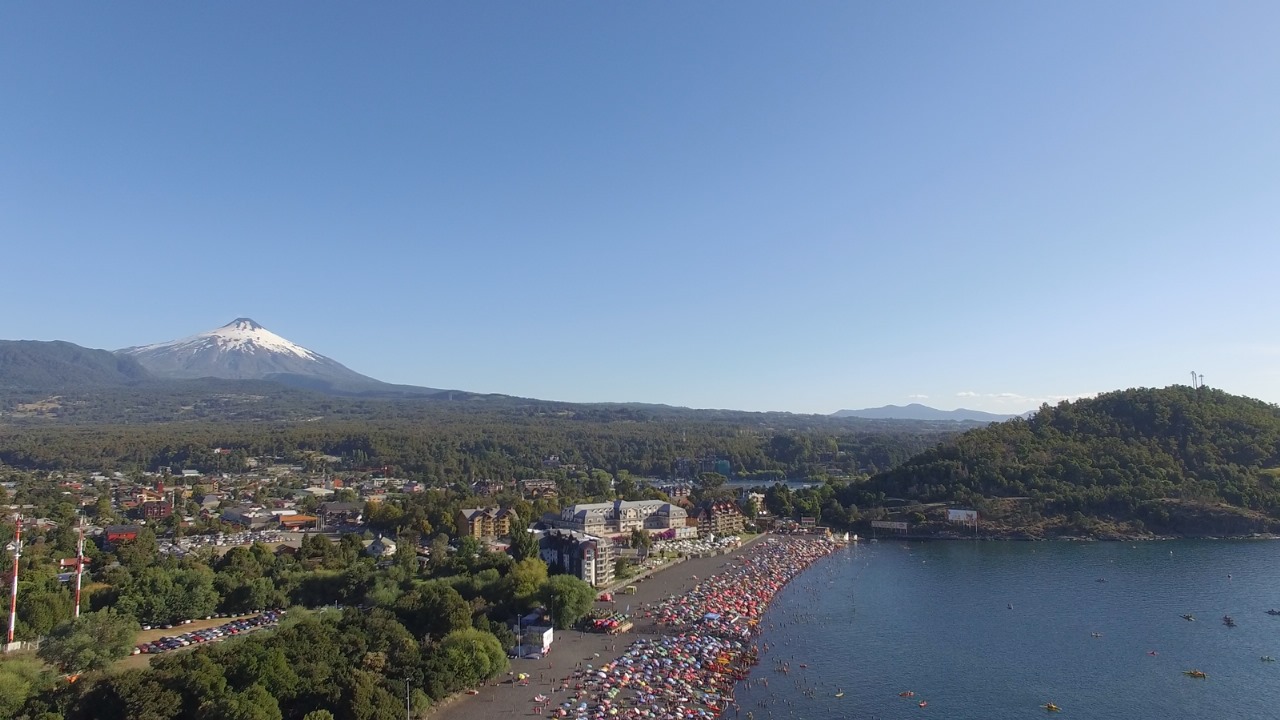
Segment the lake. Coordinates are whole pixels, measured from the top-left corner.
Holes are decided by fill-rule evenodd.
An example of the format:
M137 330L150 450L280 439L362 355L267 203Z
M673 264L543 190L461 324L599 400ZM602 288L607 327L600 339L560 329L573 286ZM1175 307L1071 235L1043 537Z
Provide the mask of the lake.
M1280 619L1263 611L1280 605L1280 545L1273 541L1187 541L1124 543L881 542L863 542L823 559L780 593L766 615L761 642L770 644L750 678L769 681L738 689L741 717L768 718L935 718L999 720L1045 716L1044 704L1051 701L1063 709L1053 717L1165 720L1184 718L1258 719L1280 717L1280 662L1262 662L1264 654L1280 658ZM1205 671L1206 680L1183 675L1190 668ZM791 664L787 676L774 670L779 661ZM1238 627L1225 627L1222 615L1232 615Z

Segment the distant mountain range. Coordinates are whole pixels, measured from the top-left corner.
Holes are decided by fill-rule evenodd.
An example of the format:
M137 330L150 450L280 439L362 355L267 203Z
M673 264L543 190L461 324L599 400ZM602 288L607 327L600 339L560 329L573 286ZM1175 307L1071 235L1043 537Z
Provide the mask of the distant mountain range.
M221 327L184 338L114 351L92 349L61 341L0 341L0 418L86 422L151 422L186 419L309 419L338 416L352 417L419 416L422 412L470 411L636 420L693 416L706 421L743 421L778 423L788 426L819 421L823 416L693 409L638 403L579 404L385 383L359 373L330 358L283 338L244 316ZM889 420L994 422L1014 417L968 410L942 411L920 405L841 411L828 417L845 425ZM382 400L404 401L390 404L370 402Z
M967 409L941 410L915 403L906 406L888 405L881 407L855 410L845 409L832 413L832 417L849 418L909 420L924 421L948 421L1000 422L1012 419L1020 415L999 414Z

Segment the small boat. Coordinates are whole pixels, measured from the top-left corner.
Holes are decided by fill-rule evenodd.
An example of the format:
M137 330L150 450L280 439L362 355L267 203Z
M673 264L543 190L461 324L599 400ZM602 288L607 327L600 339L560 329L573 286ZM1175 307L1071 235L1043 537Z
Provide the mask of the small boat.
M916 694L912 691L904 691L899 693L900 698L901 697L912 697Z
M1053 712L1057 712L1061 711L1061 708L1055 704L1050 702L1042 706L1046 711Z
M1195 619L1194 615L1190 614L1184 614L1180 616L1185 620L1190 621L1194 621Z
M1266 611L1265 610L1266 614L1274 616L1280 615L1280 610L1276 609L1273 608Z
M1091 637L1096 638L1100 638L1104 635L1103 634L1099 632L1092 632Z
M918 702L918 707L924 708L928 705L927 701L922 700Z
M1236 627L1236 624L1232 617L1228 615L1224 615L1222 619L1223 624L1228 627Z
M835 693L834 697L838 698L842 698L844 696L844 692L840 690L840 692Z
M1265 662L1275 662L1275 658L1269 655L1265 655L1260 657L1260 659Z
M1200 679L1204 679L1207 678L1207 674L1197 669L1185 671L1184 670L1183 674L1189 677Z
M1150 656L1156 656L1158 655L1157 651L1153 650L1151 650L1146 653Z

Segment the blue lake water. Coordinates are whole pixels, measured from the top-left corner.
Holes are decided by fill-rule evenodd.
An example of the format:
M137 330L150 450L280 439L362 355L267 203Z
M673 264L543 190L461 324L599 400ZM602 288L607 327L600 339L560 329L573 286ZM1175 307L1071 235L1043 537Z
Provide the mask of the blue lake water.
M1000 720L1049 716L1041 706L1051 701L1063 709L1053 717L1141 720L1280 718L1280 662L1263 662L1261 655L1280 657L1280 619L1264 612L1280 605L1280 542L1192 541L1129 543L864 542L818 562L779 594L765 617L761 641L771 645L750 677L767 679L769 686L739 687L740 717L769 718L931 718ZM1205 671L1207 679L1192 679L1182 673L1190 668ZM787 676L774 670L779 660L791 664ZM1238 627L1225 627L1222 615L1232 615ZM917 694L908 700L898 694L908 690Z

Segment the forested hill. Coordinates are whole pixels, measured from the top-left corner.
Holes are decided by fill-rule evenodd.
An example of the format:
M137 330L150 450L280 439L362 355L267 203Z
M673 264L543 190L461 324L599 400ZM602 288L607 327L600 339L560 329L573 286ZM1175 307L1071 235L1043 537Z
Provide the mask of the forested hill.
M1017 419L967 432L872 479L872 487L888 496L923 501L956 501L981 507L992 518L1003 517L1015 525L1057 525L1057 532L1088 532L1100 521L1124 530L1195 535L1275 532L1280 526L1280 407L1213 389L1173 386L1162 389L1132 389L1043 408L1029 420ZM1027 498L1019 501L995 502L994 498Z

